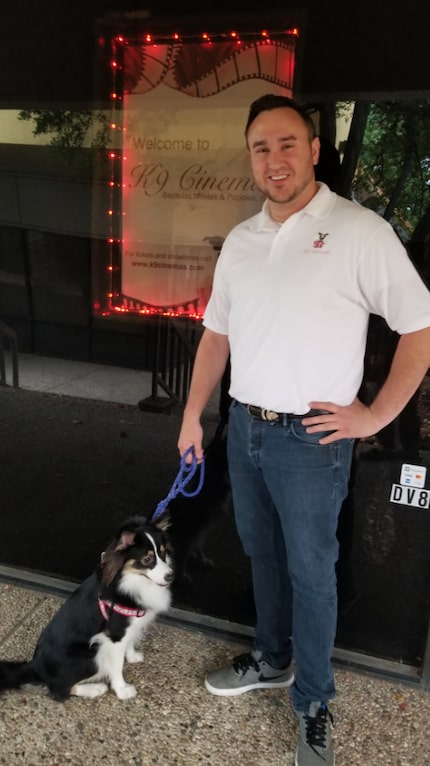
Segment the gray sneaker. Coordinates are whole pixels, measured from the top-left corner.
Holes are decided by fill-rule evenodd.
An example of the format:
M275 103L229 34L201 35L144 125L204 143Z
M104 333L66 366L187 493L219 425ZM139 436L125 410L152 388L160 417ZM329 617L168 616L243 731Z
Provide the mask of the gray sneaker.
M261 659L261 653L254 650L250 653L243 654L233 659L232 665L210 673L205 677L205 687L210 693L220 696L235 696L254 689L265 688L289 687L293 682L294 678L291 661L285 669L276 669Z
M335 760L333 745L331 739L331 726L333 723L333 719L326 705L322 704L319 701L310 703L309 713L304 713L296 711L299 721L299 728L300 726L298 745L296 756L295 766L334 766Z

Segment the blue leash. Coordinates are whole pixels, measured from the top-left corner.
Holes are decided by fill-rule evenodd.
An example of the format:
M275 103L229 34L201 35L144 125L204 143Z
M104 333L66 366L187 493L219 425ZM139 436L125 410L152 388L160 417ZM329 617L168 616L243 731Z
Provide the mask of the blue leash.
M153 521L165 511L170 501L180 494L189 498L196 496L201 490L204 480L204 460L199 464L194 453L194 448L190 446L182 456L180 465L180 469L166 498L159 503L152 517ZM186 492L185 487L194 476L200 465L200 475L198 485L194 491ZM192 452L192 462L187 465L186 459Z

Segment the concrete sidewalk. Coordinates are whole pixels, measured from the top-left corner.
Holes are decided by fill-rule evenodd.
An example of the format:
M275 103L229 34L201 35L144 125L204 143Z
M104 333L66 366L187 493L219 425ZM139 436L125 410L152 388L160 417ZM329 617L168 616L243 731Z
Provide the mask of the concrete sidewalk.
M19 379L19 387L25 390L60 394L132 405L136 405L142 399L148 397L151 393L152 376L150 372L95 363L48 357L40 355L19 352L18 357ZM6 351L6 378L9 384L12 379L12 369L10 354Z
M135 700L120 701L111 693L96 699L73 698L62 704L50 700L43 688L29 686L17 692L7 692L1 699L0 732L1 743L0 763L10 766L65 766L90 766L95 763L110 766L197 766L203 764L224 766L293 766L296 737L296 722L287 690L261 690L231 698L212 697L204 688L203 679L206 671L229 661L232 656L246 650L247 646L198 629L182 627L173 621L160 621L151 627L143 645L145 656L144 664L127 666L125 676L139 689ZM331 707L335 720L336 766L428 766L430 759L428 730L430 695L413 688L337 669L336 674L338 694ZM30 658L39 633L61 603L60 597L3 582L0 586L0 657L5 660Z
M152 393L152 372L101 364L19 352L18 357L19 379L19 387L25 390L63 395L127 405L137 405L143 399L150 397ZM12 385L12 361L10 352L5 350L6 381L8 385ZM219 388L217 388L206 410L218 416ZM157 396L165 397L163 390L157 389Z

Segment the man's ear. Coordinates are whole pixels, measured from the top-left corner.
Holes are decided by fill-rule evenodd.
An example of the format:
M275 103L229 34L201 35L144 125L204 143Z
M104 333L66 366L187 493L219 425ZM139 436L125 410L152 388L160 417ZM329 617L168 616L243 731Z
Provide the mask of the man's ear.
M316 165L318 164L320 152L320 142L319 137L315 137L312 141L312 152L313 164Z

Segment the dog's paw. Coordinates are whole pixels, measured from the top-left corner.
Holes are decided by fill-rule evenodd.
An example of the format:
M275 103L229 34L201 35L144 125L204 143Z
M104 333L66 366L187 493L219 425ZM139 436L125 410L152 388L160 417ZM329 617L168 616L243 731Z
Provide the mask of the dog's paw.
M132 648L127 650L125 655L127 662L132 663L139 663L143 661L144 660L144 656L143 652L135 650L136 649Z
M76 696L80 696L92 698L100 696L104 694L108 691L108 686L104 683L84 683L75 685L70 693Z
M117 697L122 700L131 699L137 695L137 691L135 687L131 684L125 684L118 688L114 689Z

